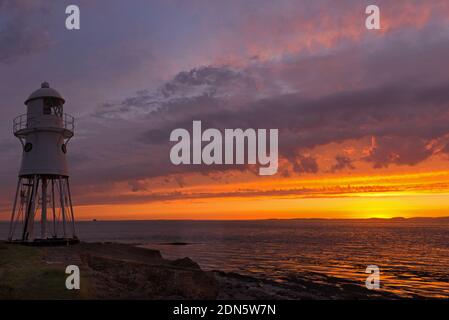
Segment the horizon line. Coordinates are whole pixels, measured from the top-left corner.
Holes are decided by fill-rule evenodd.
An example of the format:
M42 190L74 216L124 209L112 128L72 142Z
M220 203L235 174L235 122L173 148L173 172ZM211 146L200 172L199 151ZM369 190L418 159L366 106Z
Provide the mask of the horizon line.
M334 220L348 220L352 221L359 220L412 220L425 219L440 220L449 219L449 216L426 217L422 216L410 217L404 217L398 216L396 217L380 217L358 218L315 218L311 217L297 218L275 218L253 219L125 219L121 220L113 219L100 219L96 218L88 219L76 220L76 224L78 222L123 222L146 221L187 221L210 222L251 221L281 221L304 220L325 220L329 221ZM0 220L0 223L9 223L9 220Z

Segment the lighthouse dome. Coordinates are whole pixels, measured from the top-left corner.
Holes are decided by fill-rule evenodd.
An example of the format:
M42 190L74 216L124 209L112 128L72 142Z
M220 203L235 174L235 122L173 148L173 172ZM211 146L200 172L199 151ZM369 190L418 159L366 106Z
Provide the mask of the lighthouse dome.
M52 88L50 86L48 82L44 82L41 84L41 88L38 89L31 94L25 102L25 104L32 100L43 98L55 98L61 100L63 104L65 101L62 97L59 92Z

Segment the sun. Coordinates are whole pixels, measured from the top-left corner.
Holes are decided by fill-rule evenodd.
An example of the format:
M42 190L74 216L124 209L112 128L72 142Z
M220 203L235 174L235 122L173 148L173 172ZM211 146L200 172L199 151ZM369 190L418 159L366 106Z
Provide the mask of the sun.
M364 197L362 198L354 198L348 206L348 210L352 218L382 218L387 219L395 217L399 217L403 216L406 212L408 208L405 199L399 199L395 197L372 197L368 198Z

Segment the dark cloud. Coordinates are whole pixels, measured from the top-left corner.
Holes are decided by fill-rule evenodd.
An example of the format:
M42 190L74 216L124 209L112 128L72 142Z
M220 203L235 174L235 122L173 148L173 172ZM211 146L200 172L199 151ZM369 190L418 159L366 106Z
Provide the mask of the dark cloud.
M431 142L423 138L411 137L385 136L376 140L376 144L370 151L368 156L364 157L364 160L372 162L374 167L377 168L387 167L391 164L408 165L415 165L425 160L434 153L435 148L428 144Z
M315 158L309 156L305 156L299 155L293 162L293 169L296 173L300 174L303 173L317 173L319 168Z
M234 104L237 95L246 100L254 94L256 85L254 80L250 75L245 72L226 67L203 66L188 71L183 71L179 73L172 79L153 92L149 90L141 90L133 96L118 102L106 102L94 113L95 117L110 119L128 119L131 117L146 115L149 117L159 117L164 115L157 112L162 108L166 110L180 107L181 104L184 112L189 112L193 114L196 112L207 112L214 108L218 100L225 99L233 99ZM222 105L223 107L233 105L227 103ZM208 107L201 108L206 105Z
M142 139L149 145L161 143L168 140L171 130L175 128L191 128L192 121L202 119L203 127L228 128L280 128L280 153L287 158L295 157L301 150L308 149L334 142L342 142L349 139L356 139L368 136L379 137L379 146L364 160L375 162L378 167L379 162L401 164L416 164L433 154L426 146L429 141L443 136L449 132L448 115L445 107L449 100L449 84L443 84L440 88L397 85L358 91L344 92L306 101L301 95L285 95L254 102L250 107L236 111L226 110L219 110L205 114L192 115L187 113L182 121L167 122L159 128L146 131ZM388 144L403 156L395 158L380 155L380 149ZM162 109L155 114L163 114L170 110ZM199 106L202 100L198 99L194 103ZM176 106L173 110L182 111ZM410 126L415 129L410 132Z
M337 155L335 158L336 162L330 169L330 172L335 172L346 169L355 169L354 165L351 163L353 162L349 157L341 155Z
M127 182L130 187L132 192L147 191L148 189L148 183L144 181L138 180L131 180Z
M225 68L210 66L195 68L189 71L184 71L177 74L173 80L163 85L160 91L165 98L174 97L176 98L189 96L193 94L197 96L200 95L215 96L228 93L230 90L241 89L248 90L246 89L254 88L254 84L251 78L244 73L229 68Z

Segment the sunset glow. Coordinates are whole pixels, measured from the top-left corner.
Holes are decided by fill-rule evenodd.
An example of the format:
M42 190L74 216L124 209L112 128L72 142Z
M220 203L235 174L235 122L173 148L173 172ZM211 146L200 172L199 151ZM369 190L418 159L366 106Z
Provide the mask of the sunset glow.
M300 4L293 2L250 4L217 3L171 1L151 4L141 1L131 6L116 1L105 7L95 2L83 4L86 15L82 29L70 34L60 25L56 12L64 12L63 4L50 5L41 1L4 4L9 14L3 25L16 39L0 50L0 67L7 86L0 87L1 113L0 220L9 219L21 148L10 132L10 121L23 107L23 100L45 73L67 99L65 110L76 117L76 131L68 153L76 216L80 219L233 219L438 217L449 215L449 70L448 63L449 5L447 1L378 1L382 9L382 28L373 32L364 25L366 0L335 5L334 1ZM204 128L279 129L279 167L275 176L259 176L254 165L175 165L170 162L170 132L175 128L191 128L192 121L201 121ZM24 30L12 22L26 19L38 27ZM97 11L108 18L101 21L92 18ZM47 12L51 19L45 22L40 12Z
M172 189L163 188L149 192L129 192L121 196L142 203L136 204L120 204L96 206L79 206L78 210L81 219L99 218L116 220L139 219L192 219L196 220L247 219L330 218L383 218L424 216L429 217L447 216L449 208L449 189L447 183L449 176L449 171L438 171L436 172L412 173L370 176L351 176L295 179L268 179L262 182L233 182L225 184L201 184L191 187L178 188L176 192L186 200L171 199ZM120 213L124 211L129 212L124 218ZM151 198L160 198L161 200L146 201ZM105 215L94 215L101 210ZM214 214L209 214L212 207Z

